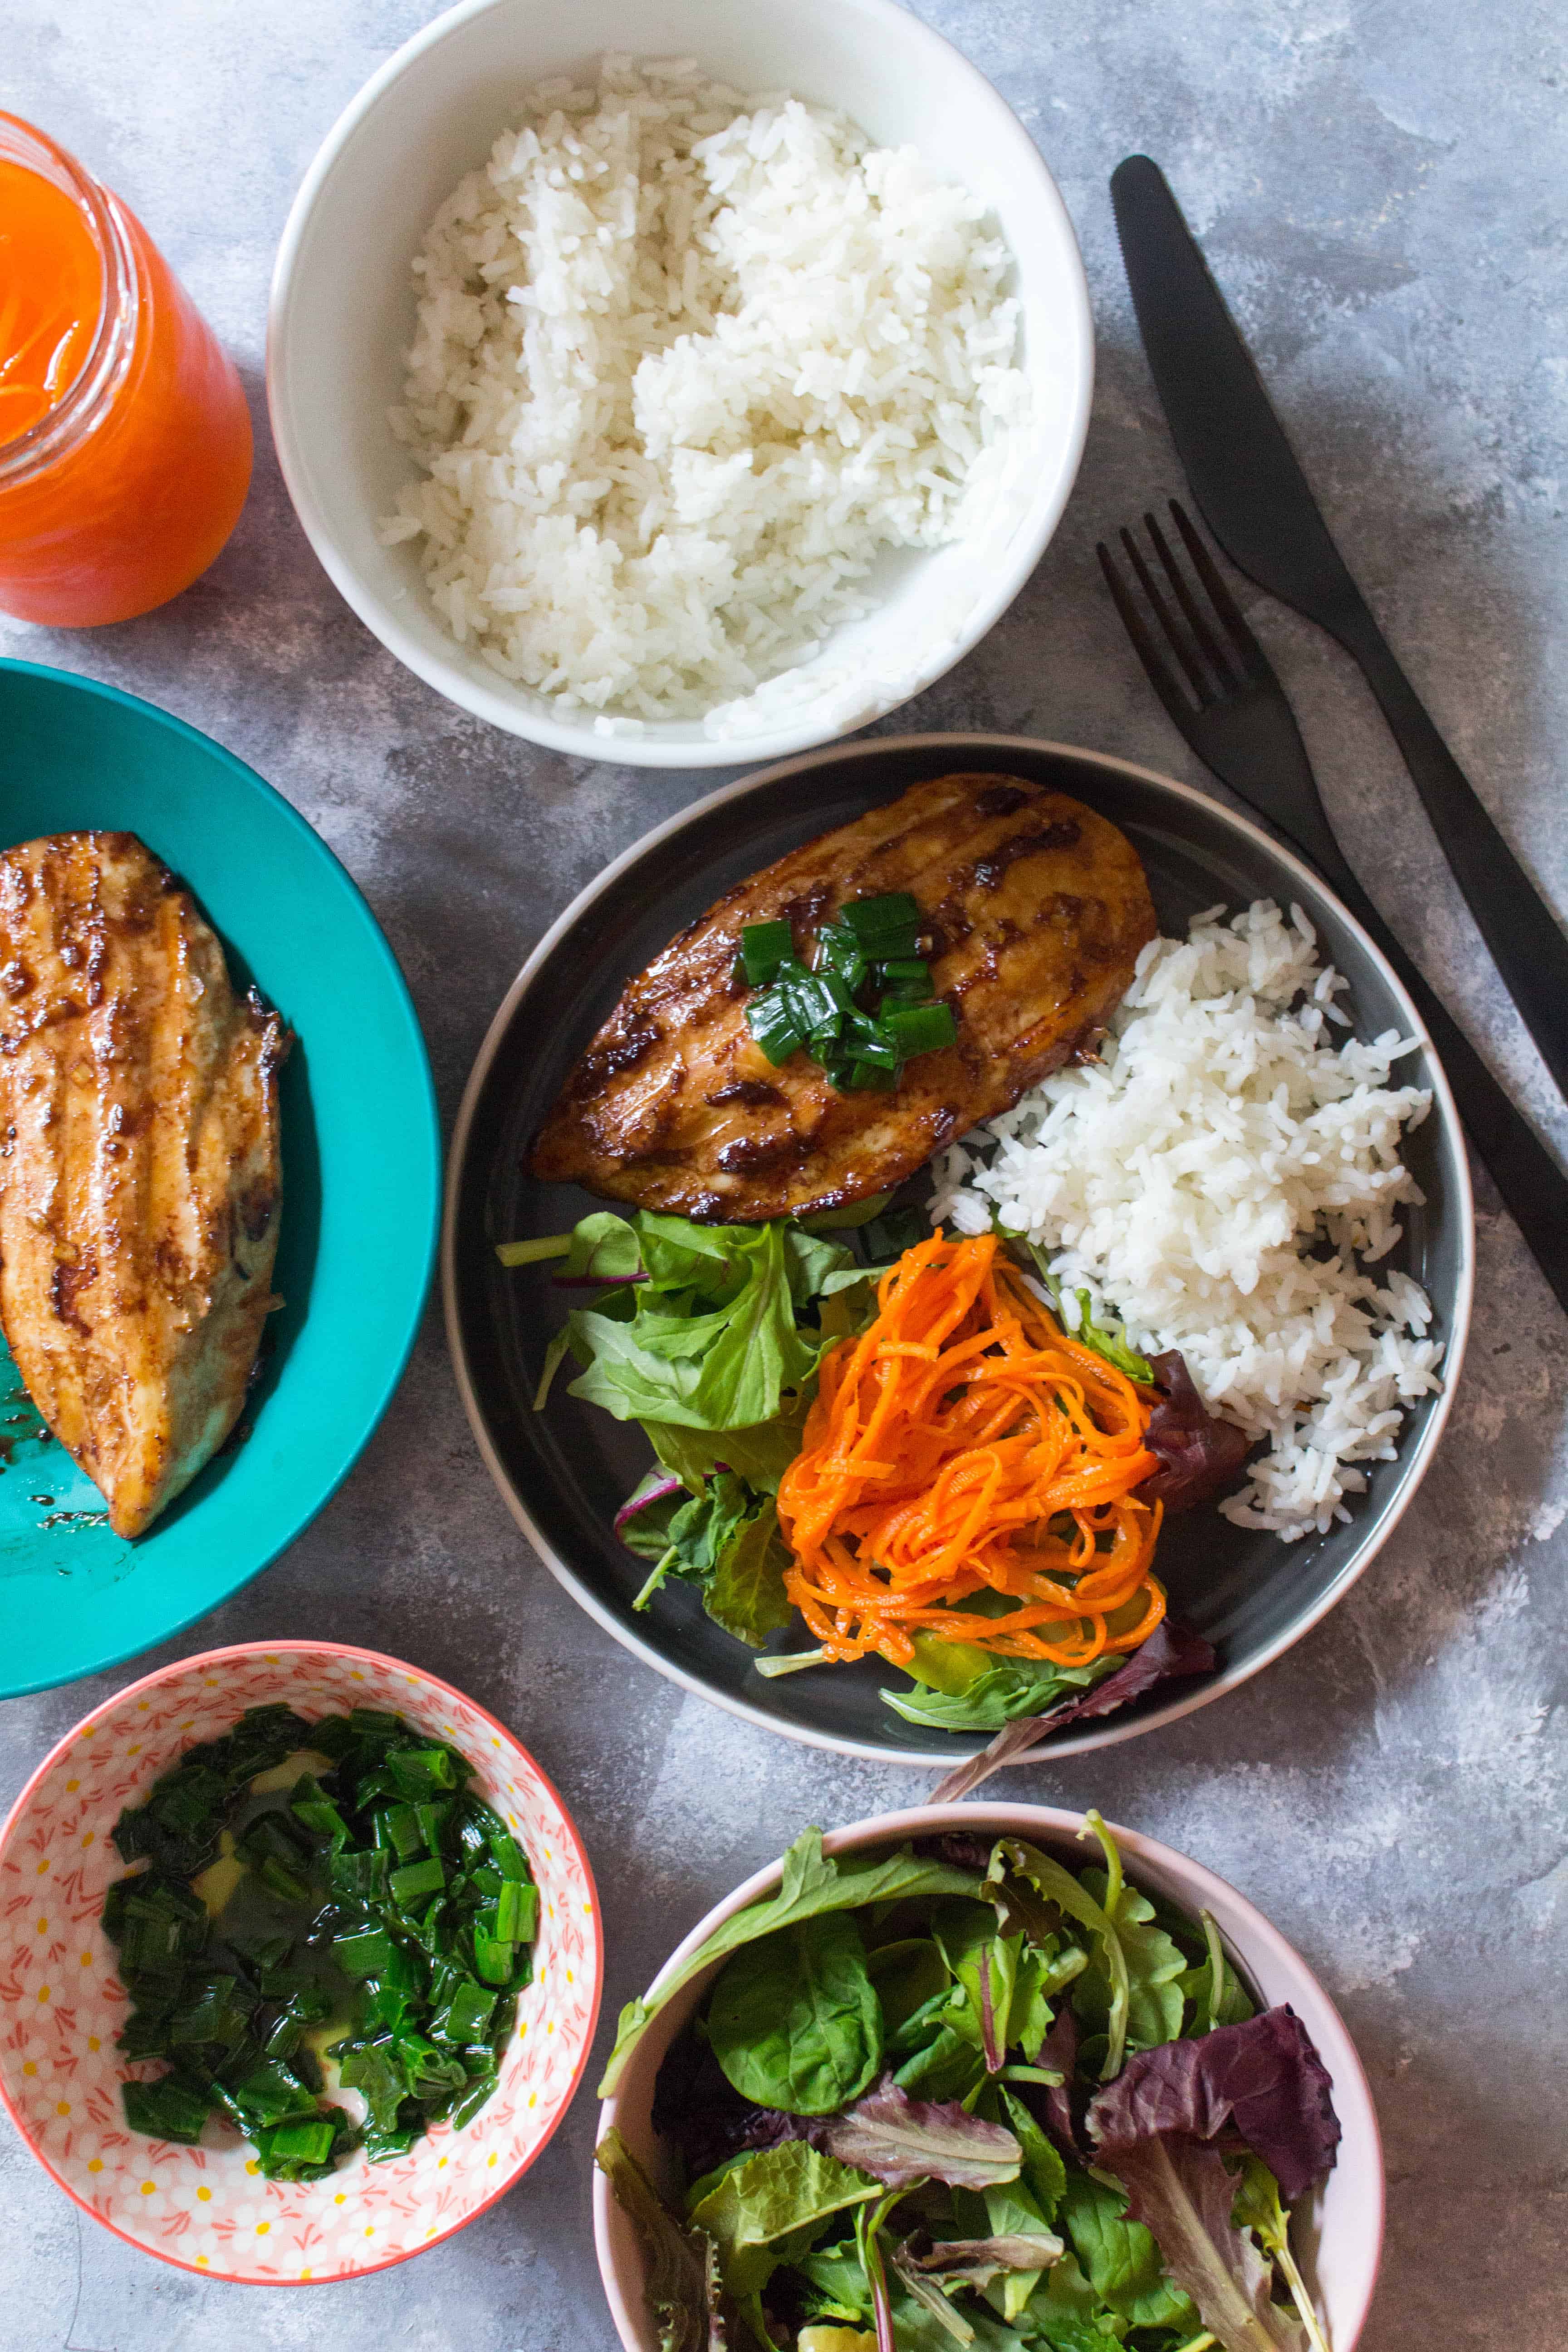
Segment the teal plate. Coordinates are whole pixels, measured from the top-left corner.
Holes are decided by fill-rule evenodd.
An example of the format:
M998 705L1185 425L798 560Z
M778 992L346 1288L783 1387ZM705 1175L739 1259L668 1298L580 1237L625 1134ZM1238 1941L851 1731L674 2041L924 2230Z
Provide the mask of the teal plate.
M0 1696L16 1696L117 1664L203 1617L268 1565L300 1534L340 1485L380 1420L408 1358L429 1286L438 1213L441 1145L427 1054L402 973L369 908L342 865L289 804L240 761L182 721L119 691L34 665L0 661L0 848L44 835L86 828L131 830L188 884L222 940L237 985L254 983L296 1033L280 1086L284 1201L275 1288L287 1303L268 1319L258 1378L232 1442L134 1544L109 1528L98 1490L38 1422L10 1359L0 1347Z

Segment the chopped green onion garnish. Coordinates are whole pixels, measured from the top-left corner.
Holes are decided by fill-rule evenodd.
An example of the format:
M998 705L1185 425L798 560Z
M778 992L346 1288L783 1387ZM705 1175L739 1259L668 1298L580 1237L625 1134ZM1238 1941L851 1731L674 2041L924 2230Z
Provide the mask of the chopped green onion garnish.
M773 979L781 963L794 955L794 948L791 925L784 919L745 926L742 931L741 956L747 981L753 986L764 986Z

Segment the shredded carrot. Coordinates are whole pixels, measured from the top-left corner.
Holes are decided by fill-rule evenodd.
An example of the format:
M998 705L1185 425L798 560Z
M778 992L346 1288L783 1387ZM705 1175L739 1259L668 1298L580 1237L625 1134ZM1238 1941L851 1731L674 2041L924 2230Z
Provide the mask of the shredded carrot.
M782 1480L777 1510L794 1556L785 1588L829 1658L843 1662L875 1652L897 1665L909 1664L915 1632L980 1645L1003 1656L1078 1664L1139 1647L1165 1614L1165 1594L1150 1571L1162 1511L1132 1493L1160 1465L1143 1442L1152 1406L1132 1381L1067 1335L991 1235L951 1241L940 1234L909 1250L881 1279L873 1324L825 1354L800 1452ZM1016 1607L996 1618L961 1606L982 1591L1006 1596Z

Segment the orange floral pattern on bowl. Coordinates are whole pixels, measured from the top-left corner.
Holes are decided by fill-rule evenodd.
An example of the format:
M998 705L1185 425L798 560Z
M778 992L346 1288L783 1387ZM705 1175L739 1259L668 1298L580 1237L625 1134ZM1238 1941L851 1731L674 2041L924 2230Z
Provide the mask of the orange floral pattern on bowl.
M554 1790L513 1735L468 1699L410 1665L367 1652L321 1643L283 1643L223 1649L174 1664L106 1701L60 1743L24 1790L0 1836L0 2097L34 2155L84 2210L139 2248L193 2272L238 2282L324 2282L390 2266L451 2235L514 2184L546 2145L577 2087L594 2035L603 1977L602 1937L592 1874L578 1836ZM361 1704L390 1710L461 1750L476 1767L478 1790L505 1818L529 1855L542 1898L534 1980L524 1991L495 2095L461 2132L439 2124L402 2159L373 2165L358 2153L325 2180L300 2185L266 2181L238 2135L214 2120L195 2148L150 2141L125 2129L121 2082L163 2070L123 2063L114 2044L128 2005L98 1919L107 1887L124 1869L109 1837L116 1820L188 1746L225 1732L246 1707L281 1701L309 1719Z

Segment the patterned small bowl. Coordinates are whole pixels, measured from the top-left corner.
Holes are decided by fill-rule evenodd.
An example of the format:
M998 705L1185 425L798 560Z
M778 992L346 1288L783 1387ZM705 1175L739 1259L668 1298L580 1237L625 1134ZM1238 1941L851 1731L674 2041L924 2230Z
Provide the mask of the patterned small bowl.
M311 1641L219 1648L168 1665L106 1701L58 1744L25 1789L0 1833L0 2098L32 2153L78 2205L130 2243L181 2268L226 2280L275 2284L334 2280L389 2267L450 2236L510 2189L542 2152L569 2105L588 2059L602 1991L603 1941L593 1875L579 1837L554 1789L514 1736L468 1698L412 1665L366 1651ZM122 2064L114 2043L127 2004L99 1917L106 1887L124 1870L108 1836L117 1818L188 1745L221 1735L247 1706L281 1701L308 1717L363 1704L395 1712L429 1735L450 1741L476 1765L478 1790L505 1817L529 1855L542 1896L534 1980L520 1998L518 2024L491 2099L461 2132L439 2124L401 2159L374 2165L357 2155L325 2179L298 2186L262 2179L246 2144L216 2122L195 2148L153 2142L126 2131L119 2088L127 2074L158 2072Z

